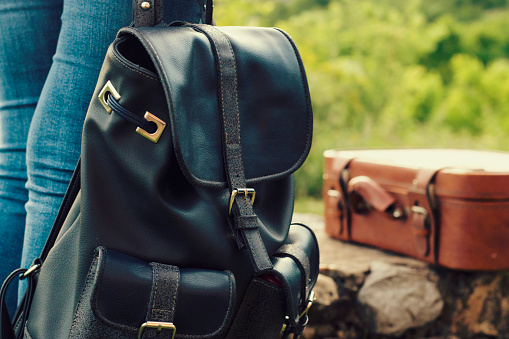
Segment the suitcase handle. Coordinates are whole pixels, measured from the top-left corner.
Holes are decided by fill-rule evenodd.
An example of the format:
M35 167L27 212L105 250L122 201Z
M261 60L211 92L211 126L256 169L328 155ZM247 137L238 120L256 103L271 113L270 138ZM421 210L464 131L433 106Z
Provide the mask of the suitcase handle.
M348 183L348 192L351 197L352 205L354 212L361 213L366 212L370 206L378 212L389 214L393 218L397 219L404 218L404 214L403 209L397 206L396 199L392 196L379 184L372 179L366 176L358 176L351 179Z

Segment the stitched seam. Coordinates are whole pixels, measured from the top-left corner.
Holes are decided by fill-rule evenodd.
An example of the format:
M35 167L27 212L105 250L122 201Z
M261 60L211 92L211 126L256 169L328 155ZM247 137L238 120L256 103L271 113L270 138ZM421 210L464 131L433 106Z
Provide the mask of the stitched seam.
M171 310L164 310L164 312L166 312L171 315L173 314L174 315L175 313L176 301L178 290L179 277L180 273L178 268L170 266L164 265L159 265L163 270L167 271L168 276L165 278L168 278L171 287L174 287L172 282L171 281L172 275L171 277L172 272L177 274L177 278L175 283L177 286L172 296L171 297Z
M98 254L95 255L88 273L87 278L81 293L80 295L80 299L78 303L76 308L74 317L71 328L71 333L77 324L77 313L83 301L84 300L83 295L90 283L93 278L93 273L92 268L96 265L98 264ZM95 270L97 270L97 267L95 267Z
M130 66L125 63L120 59L119 60L118 56L114 54L116 53L112 53L115 58L119 62L125 67L134 71L146 77L157 81L160 82L160 80L151 76L148 75Z
M303 65L300 59L300 55L294 43L287 34L287 33L279 29L275 29L278 31L284 36L286 37L293 49L298 63L301 75L301 81L302 79L304 93L306 97L306 105L308 113L312 112L311 111L311 107L309 93L305 91L305 89L307 82L305 76L304 77L305 72L303 66ZM311 126L312 119L308 119L308 131L306 140L307 140L306 144L310 143L312 129ZM301 159L305 156L302 153L300 158L298 162L297 163L301 161Z
M254 231L253 233L255 233L254 235L260 240L262 247L265 251L264 250L265 253L262 253L262 257L259 256L255 250L252 250L251 252L255 260L255 265L258 266L257 263L259 263L260 259L267 260L270 264L270 258L269 260L268 254L266 254L266 249L262 240L259 232ZM254 247L252 242L250 236L246 236L246 240L247 240L250 246L250 249ZM260 266L260 270L267 268L270 268L270 266L267 267L265 266L261 267Z
M134 32L140 36L137 36L143 46L145 42L150 48L152 53L149 53L158 61L155 64L157 70L159 65L159 70L158 72L161 77L161 81L168 105L169 112L169 116L172 126L174 126L175 134L173 140L174 144L173 148L175 152L179 166L183 172L184 176L192 182L200 183L207 188L209 185L213 187L227 187L227 185L223 183L219 185L214 185L215 182L211 182L197 178L193 173L191 173L184 160L180 146L180 143L178 130L179 130L177 121L175 117L171 89L168 84L168 80L169 78L162 64L161 60L156 50L151 42L143 36L142 39L142 34L137 28L129 28Z
M103 254L104 257L102 266L97 268L98 272L96 278L98 274L99 277L97 281L91 294L90 303L90 308L92 313L96 320L114 329L122 331L127 331L134 332L138 330L138 329L132 326L122 324L113 322L106 318L100 311L97 305L98 292L103 280L106 268L106 259L108 254L106 249L104 249Z
M155 311L163 313L171 314L173 312L170 310L166 310L157 308L153 308L152 312L153 311Z
M259 231L255 231L256 235L260 242L264 251L263 251L262 255L263 259L264 259L270 263L272 263L271 262L264 244ZM272 265L267 266L269 267L264 267L266 268L270 268Z
M233 296L234 292L234 279L233 274L229 271L223 271L226 272L228 276L229 286L229 291L230 295L228 309L224 318L223 322L219 328L215 331L209 334L199 335L180 335L181 338L209 338L214 337L220 333L224 330L225 330L225 326L229 323L231 319L229 319L232 313L232 311L234 300Z
M231 63L232 63L231 67L233 68L234 72L234 96L235 106L237 110L237 114L236 114L238 122L237 126L238 136L238 143L241 147L241 141L240 120L240 110L238 102L237 71L235 55L232 48L230 40L226 37L224 33L220 32L220 34L226 41L229 47L232 57Z
M153 269L154 267L153 272L154 278L153 276L154 283L154 287L153 302L152 309L156 309L155 308L157 297L157 293L159 276L158 269L157 269L154 264ZM152 312L153 311L149 312L152 313Z
M259 258L256 252L257 251L251 250L252 257L254 258L255 264L255 266L258 261L259 263ZM249 244L249 249L253 249L253 243L249 235L246 234L245 238Z
M217 47L214 43L214 48L216 51L216 52L218 59L220 76L221 92L221 107L223 119L223 122L225 125L226 121L226 117L224 105L224 94L223 75L223 70L221 58L219 51L218 52ZM211 36L212 42L213 40Z
M268 287L275 290L279 291L283 288L279 287L278 287L270 283L260 279L259 281L258 279L258 283L260 283L267 286Z
M177 276L177 278L175 284L177 285L173 294L172 301L172 305L171 314L175 315L175 310L177 301L178 287L178 286L180 282L180 272L177 268L173 269L172 267L171 271L176 272Z

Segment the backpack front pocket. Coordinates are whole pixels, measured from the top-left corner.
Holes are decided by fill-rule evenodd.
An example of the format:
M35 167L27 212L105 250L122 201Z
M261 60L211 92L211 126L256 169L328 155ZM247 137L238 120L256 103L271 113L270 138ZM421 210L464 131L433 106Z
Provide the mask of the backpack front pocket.
M97 247L76 312L69 336L71 338L94 337L123 338L173 338L212 338L221 336L228 327L233 311L235 300L235 280L231 272L200 269L184 269L169 265L152 262L148 263L133 257L100 247Z

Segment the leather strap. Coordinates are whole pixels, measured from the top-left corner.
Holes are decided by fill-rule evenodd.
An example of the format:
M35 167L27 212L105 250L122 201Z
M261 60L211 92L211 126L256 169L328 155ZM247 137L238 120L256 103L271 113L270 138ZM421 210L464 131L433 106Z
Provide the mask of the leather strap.
M310 291L310 286L311 270L310 261L305 251L299 247L295 245L288 244L282 246L275 254L276 257L281 256L287 256L292 258L299 267L302 272L302 276L303 286L305 286L306 294L307 296Z
M133 23L134 27L152 27L157 25L162 22L164 10L164 0L133 0L132 6L133 18Z
M215 23L213 17L213 0L207 0L207 4L205 9L206 11L205 19L205 24L214 25L215 25Z
M242 152L239 105L238 100L237 70L235 56L229 40L225 35L214 27L209 25L189 25L196 30L204 34L210 41L216 64L218 80L218 103L222 126L222 142L226 176L230 189L230 193L238 189L247 189ZM230 221L234 235L240 248L247 247L256 273L273 267L259 231L259 226L261 222L254 212L250 199L242 193L235 196L232 212L234 216Z
M175 315L175 309L177 302L177 297L179 286L180 276L180 272L177 267L151 262L150 264L152 268L153 275L153 279L151 295L149 306L146 318L147 322L151 321L156 322L169 323L173 323ZM156 328L151 328L147 327L143 335L143 339L151 339L162 338L164 334Z
M351 240L351 236L350 227L351 224L350 219L348 187L348 178L344 177L347 173L346 171L351 162L355 158L352 157L348 158L334 158L333 160L331 173L337 174L337 180L339 183L341 191L341 201L338 205L338 208L341 207L340 222L340 227L339 234L342 235L344 234L346 239Z
M152 27L157 25L163 21L164 11L164 0L133 0L132 6L133 24L134 27ZM213 14L213 0L198 0L200 8L202 24L203 23L210 25L214 25Z
M431 185L439 169L420 168L417 174L416 178L413 183L413 189L410 193L409 196L413 205L411 208L412 228L414 235L415 243L418 255L426 257L433 253L433 261L438 264L438 255L436 251L437 226L435 209L432 192L430 192Z
M177 301L178 288L180 277L180 273L177 267L153 262L149 264L151 265L153 272L153 282L149 310L146 319L148 321L173 322L175 313L175 309Z

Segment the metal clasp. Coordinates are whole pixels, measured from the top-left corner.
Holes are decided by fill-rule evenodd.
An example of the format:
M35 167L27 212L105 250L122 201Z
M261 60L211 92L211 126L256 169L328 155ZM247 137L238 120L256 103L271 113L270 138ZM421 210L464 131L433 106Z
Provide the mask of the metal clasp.
M112 108L108 105L107 101L106 94L109 93L118 101L121 97L119 93L117 91L113 86L110 80L107 81L107 82L100 92L98 96L99 100L107 112L107 113L111 114L112 110Z
M27 278L31 275L35 273L40 269L41 265L42 264L33 264L20 278L20 280L23 280Z
M247 199L250 194L251 198L251 203L254 204L256 193L254 189L250 188L239 188L232 190L232 191L229 202L229 214L231 214L232 207L236 196L240 193L242 194L243 193L246 199Z
M313 303L316 299L314 290L313 292L312 290L311 292L308 299L308 303L305 309L300 313L299 318L300 319L301 319L307 314ZM286 323L284 323L280 333L283 334L288 326L288 324ZM287 322L289 319L289 317L287 316L285 318Z
M301 313L299 317L300 318L307 314L307 313L311 307L314 301L316 300L315 293L316 292L312 291L311 292L308 299L308 303L306 307Z
M160 332L162 330L166 330L171 331L168 338L170 339L174 339L176 332L176 327L172 324L174 323L160 322L148 321L141 325L138 336L138 339L142 339L144 333L146 329L154 329Z
M144 116L145 120L155 123L157 126L157 130L153 133L149 133L145 130L139 127L137 127L136 132L153 142L157 143L162 133L166 126L166 123L154 115L147 111Z

